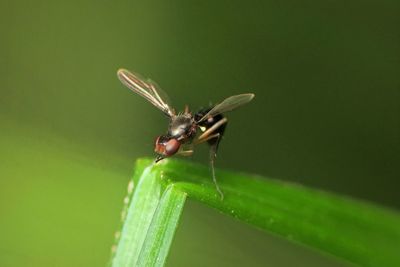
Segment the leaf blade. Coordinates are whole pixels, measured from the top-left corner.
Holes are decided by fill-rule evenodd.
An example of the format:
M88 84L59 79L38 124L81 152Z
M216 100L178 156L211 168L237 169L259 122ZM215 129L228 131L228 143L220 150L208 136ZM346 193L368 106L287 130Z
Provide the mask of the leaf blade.
M208 168L200 165L178 160L168 160L156 168L162 169L164 177L183 191L187 192L189 197L202 202L222 212L268 232L282 236L287 239L333 255L344 260L365 266L400 266L400 254L398 250L400 246L400 216L398 212L369 203L295 184L258 176L218 170L217 177L219 184L225 195L224 201L220 201L218 194L213 185Z
M128 209L116 250L115 255L113 255L112 266L135 266L136 262L138 261L141 249L146 239L148 229L150 228L151 222L157 209L162 189L156 173L150 167L140 168L143 172L135 172L134 180L138 183L136 187Z
M400 213L384 207L319 190L309 188L295 184L253 175L217 170L218 183L226 195L222 202L212 182L208 167L179 160L168 159L154 165L153 160L147 159L139 159L136 165L136 173L133 179L139 184L142 179L155 179L159 194L149 194L157 201L157 208L160 203L160 196L165 196L168 190L190 197L239 220L270 233L281 236L293 242L304 245L321 252L333 255L343 260L363 266L400 266L400 255L398 251L400 244ZM136 261L129 265L113 265L117 266L134 266L138 261L147 266L162 266L165 261L184 202L181 198L182 207L177 211L177 216L166 216L166 210L160 211L153 210L152 222L145 224L146 238L140 245L135 247ZM159 233L146 232L151 228L158 229ZM172 225L160 230L166 222ZM162 240L166 240L166 246L162 247ZM171 231L164 237L162 232ZM133 222L126 221L125 224ZM158 241L154 236L158 236Z
M173 237L186 199L186 194L170 185L167 188L163 195L153 219L152 223L148 231L146 239L141 251L138 263L138 266L163 266L166 260Z

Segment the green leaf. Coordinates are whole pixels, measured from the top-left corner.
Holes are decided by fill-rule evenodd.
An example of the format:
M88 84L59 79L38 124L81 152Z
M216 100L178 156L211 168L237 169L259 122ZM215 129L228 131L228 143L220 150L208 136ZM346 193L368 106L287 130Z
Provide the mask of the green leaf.
M113 266L163 266L165 261L185 202L186 194L176 189L174 185L170 184L165 188L161 180L161 174L154 168L138 164L135 173L134 178L128 187L128 195L125 199L126 205L122 213L122 217L124 224L115 253L112 263ZM131 200L130 197L132 188L135 183L138 183ZM130 200L129 209L127 207Z
M186 194L178 190L172 185L168 186L161 199L147 234L146 239L141 251L138 263L138 266L163 266L167 257L169 250L178 222L186 198Z
M137 162L134 180L137 185L127 215L113 262L113 266L148 266L162 266L166 259L171 242L187 195L237 219L271 233L277 234L287 239L336 256L344 260L363 266L400 266L400 215L395 211L369 203L298 185L258 176L218 170L216 171L218 182L225 195L225 200L221 200L212 181L208 167L179 160L166 159L155 165L151 159L141 159Z

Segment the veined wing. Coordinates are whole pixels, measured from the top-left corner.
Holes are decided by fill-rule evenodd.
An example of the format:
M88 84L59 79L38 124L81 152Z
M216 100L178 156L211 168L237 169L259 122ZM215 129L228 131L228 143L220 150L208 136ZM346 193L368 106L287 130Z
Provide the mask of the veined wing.
M216 116L216 115L230 111L235 109L249 102L253 99L255 95L251 93L249 93L245 94L235 95L227 98L220 103L215 106L205 115L200 119L197 123L201 122L210 117Z
M166 95L157 85L157 84L149 80L146 80L140 77L140 75L131 72L125 69L120 69L117 71L117 75L120 81L131 90L136 93L143 97L159 109L165 114L170 117L174 116L174 112L168 103Z

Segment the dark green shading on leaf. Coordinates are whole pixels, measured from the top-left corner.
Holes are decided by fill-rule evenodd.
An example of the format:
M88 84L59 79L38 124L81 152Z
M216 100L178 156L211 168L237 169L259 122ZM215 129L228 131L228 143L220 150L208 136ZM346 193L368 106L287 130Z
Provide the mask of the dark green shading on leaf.
M113 261L113 266L162 266L165 262L172 239L187 195L191 198L199 201L249 224L288 239L361 266L400 266L400 215L394 211L371 204L294 184L252 175L217 170L218 181L226 197L221 201L212 181L208 167L179 160L169 159L154 165L152 160L140 159L136 165L134 180L136 186Z

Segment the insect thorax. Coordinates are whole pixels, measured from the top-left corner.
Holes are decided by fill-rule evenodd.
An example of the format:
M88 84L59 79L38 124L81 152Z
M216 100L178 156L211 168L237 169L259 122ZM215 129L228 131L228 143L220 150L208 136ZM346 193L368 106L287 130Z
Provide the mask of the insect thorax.
M193 123L193 117L189 114L181 114L171 119L169 126L168 133L171 137L176 138L176 139L185 141L185 139L193 137L195 135L196 129Z

